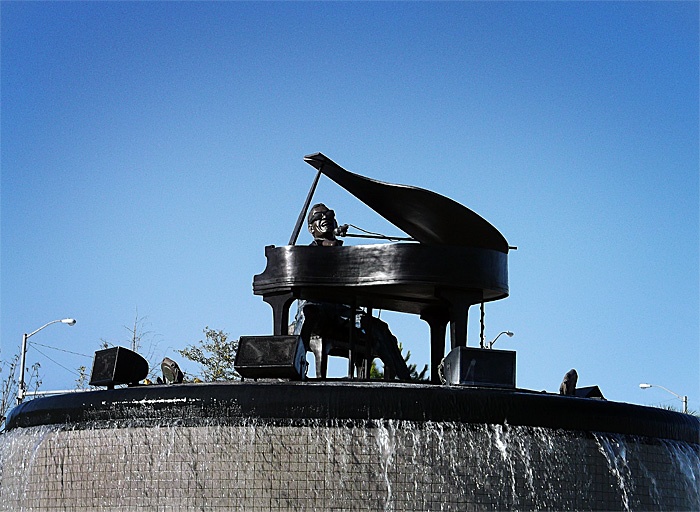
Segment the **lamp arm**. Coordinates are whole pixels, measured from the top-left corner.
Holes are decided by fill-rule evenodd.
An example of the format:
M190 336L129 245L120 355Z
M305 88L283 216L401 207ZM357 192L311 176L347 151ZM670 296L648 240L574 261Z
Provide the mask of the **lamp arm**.
M663 386L655 384L647 384L646 387L658 387L673 395L677 398L681 400L683 404L683 413L688 414L688 399L687 395L680 395ZM642 386L640 383L640 387Z
M663 386L656 384L654 384L653 387L658 387L665 390L666 391L680 399L683 400L684 397L683 396L676 393Z
M493 340L489 343L489 347L487 348L491 349L500 336L505 333L505 331L500 333L499 333L494 340Z
M48 326L52 324L57 323L62 321L63 320L59 319L57 320L56 320L49 322L41 327L37 329L31 333L26 335L26 337L27 339L42 330Z

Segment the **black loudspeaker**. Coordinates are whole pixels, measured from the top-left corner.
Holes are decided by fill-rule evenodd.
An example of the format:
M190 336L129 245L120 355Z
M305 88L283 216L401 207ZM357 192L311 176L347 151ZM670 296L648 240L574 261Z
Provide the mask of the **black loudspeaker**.
M445 358L443 364L443 375L447 384L488 387L515 388L515 351L510 351L462 347L455 347Z
M283 378L295 380L301 379L305 376L307 364L305 356L306 354L303 342L299 336L240 336L239 345L234 364L235 369L243 378Z
M606 400L598 386L587 386L589 387L576 388L574 394L575 396L585 398L593 398Z
M106 386L111 389L116 385L125 384L134 385L147 377L149 368L148 363L144 358L137 353L123 347L114 347L94 352L95 354L91 377L89 384L93 386Z

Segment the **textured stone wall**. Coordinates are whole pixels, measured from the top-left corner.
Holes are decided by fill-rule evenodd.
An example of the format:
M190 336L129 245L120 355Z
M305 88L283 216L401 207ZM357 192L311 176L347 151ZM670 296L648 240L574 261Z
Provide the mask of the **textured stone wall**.
M199 510L292 511L411 510L699 510L700 455L698 445L601 434L570 433L542 428L402 422L395 421L362 425L320 424L300 426L261 424L186 427L90 428L63 430L52 427L17 428L0 436L0 507L4 510L145 510L154 511Z

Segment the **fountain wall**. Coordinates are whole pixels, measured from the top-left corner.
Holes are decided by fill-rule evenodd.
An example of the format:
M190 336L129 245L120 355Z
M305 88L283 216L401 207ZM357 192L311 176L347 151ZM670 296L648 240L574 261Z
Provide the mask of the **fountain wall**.
M173 386L104 391L40 399L22 405L8 419L10 430L0 437L0 506L7 510L321 510L699 510L700 450L696 417L625 404L536 393L407 385L277 383Z

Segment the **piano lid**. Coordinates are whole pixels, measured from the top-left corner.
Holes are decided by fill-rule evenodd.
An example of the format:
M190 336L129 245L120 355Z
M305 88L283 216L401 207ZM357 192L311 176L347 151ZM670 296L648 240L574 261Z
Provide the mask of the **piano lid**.
M366 204L380 215L420 242L426 244L476 247L496 250L508 254L509 245L502 234L486 220L471 210L453 200L434 192L416 187L386 183L375 180L347 171L321 153L304 156L304 160Z

